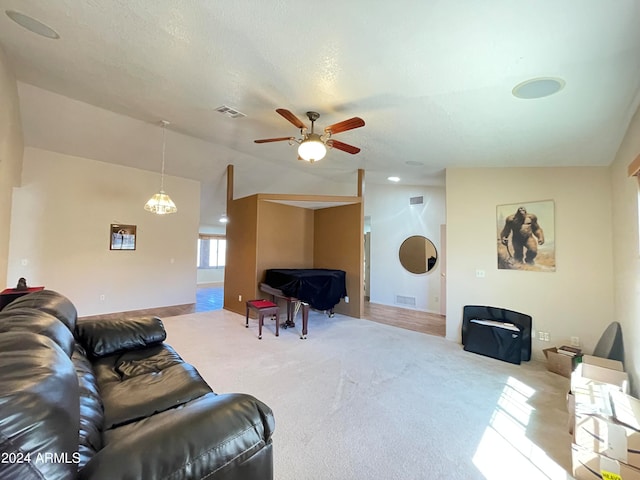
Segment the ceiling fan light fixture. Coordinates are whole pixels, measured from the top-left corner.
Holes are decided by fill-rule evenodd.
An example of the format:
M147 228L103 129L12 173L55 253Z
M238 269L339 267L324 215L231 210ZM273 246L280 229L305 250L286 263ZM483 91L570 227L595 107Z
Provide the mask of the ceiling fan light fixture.
M288 141L290 145L298 144L298 160L304 160L312 163L325 157L328 148L339 150L351 154L356 154L360 152L360 148L332 139L333 135L357 128L363 127L365 124L364 120L359 117L354 117L325 127L322 135L314 133L314 126L315 122L320 116L319 112L308 111L307 116L311 124L310 130L303 122L290 111L279 107L276 112L300 130L301 138L289 137L283 137L260 139L254 140L254 143L267 143L284 141Z
M326 145L322 141L320 135L313 133L308 135L306 139L298 146L298 155L304 160L312 163L325 157L327 150Z

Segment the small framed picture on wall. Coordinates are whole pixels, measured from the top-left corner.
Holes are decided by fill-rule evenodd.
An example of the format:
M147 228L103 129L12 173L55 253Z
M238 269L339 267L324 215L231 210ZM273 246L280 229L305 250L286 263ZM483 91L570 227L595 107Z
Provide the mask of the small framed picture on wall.
M111 224L110 233L110 250L136 250L136 225Z

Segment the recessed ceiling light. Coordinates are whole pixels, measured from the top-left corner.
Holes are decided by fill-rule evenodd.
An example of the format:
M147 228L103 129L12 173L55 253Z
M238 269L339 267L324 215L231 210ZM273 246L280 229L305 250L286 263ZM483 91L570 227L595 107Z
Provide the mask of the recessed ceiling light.
M9 18L21 26L34 33L51 39L59 39L60 35L56 31L39 21L33 18L18 12L11 10L7 10L5 13Z
M541 77L528 80L517 85L512 90L512 94L518 98L527 99L533 99L542 98L554 94L563 89L565 85L565 81L559 78L545 77Z
M399 182L400 180L400 178L396 176L391 176L387 178L389 181L394 182Z

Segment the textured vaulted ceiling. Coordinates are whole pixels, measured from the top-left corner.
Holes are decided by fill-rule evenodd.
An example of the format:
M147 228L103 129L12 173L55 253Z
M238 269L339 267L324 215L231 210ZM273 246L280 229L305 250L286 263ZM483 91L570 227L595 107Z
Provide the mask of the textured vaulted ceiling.
M287 0L212 1L208 0L0 0L0 45L7 55L19 82L26 145L158 171L159 120L171 121L167 142L167 173L203 181L204 223L223 210L224 166L233 162L247 193L290 190L292 194L315 178L318 185L325 179L349 182L354 190L356 169L364 168L367 182L382 182L390 175L398 175L404 184L442 184L446 166L540 166L609 165L640 99L640 2L628 0L416 1L345 0L304 3ZM357 156L332 149L322 161L312 165L297 161L295 149L284 142L255 145L256 138L297 136L298 130L274 111L282 106L306 121L305 111L319 111L318 128L358 115L366 121L366 126L334 137L363 149ZM567 84L558 94L538 99L514 98L513 86L535 77L559 77ZM3 11L16 10L49 25L61 35L57 41L40 37L13 23ZM234 120L213 111L225 104L247 115ZM130 122L111 112L131 117Z

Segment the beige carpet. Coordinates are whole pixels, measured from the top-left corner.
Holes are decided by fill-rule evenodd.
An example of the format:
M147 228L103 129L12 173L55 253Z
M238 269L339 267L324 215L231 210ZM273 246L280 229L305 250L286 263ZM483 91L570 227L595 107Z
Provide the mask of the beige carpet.
M244 317L222 310L164 318L169 343L198 370L217 393L245 392L260 398L274 410L276 425L274 440L275 479L279 480L468 479L570 479L570 437L566 428L568 417L564 402L569 380L549 372L537 361L518 366L463 351L460 345L437 337L341 315L330 318L318 312L311 313L308 338L300 341L298 330L281 328L280 337L274 336L274 321L268 321L261 340L257 339L257 320L251 320L249 330L244 328Z

